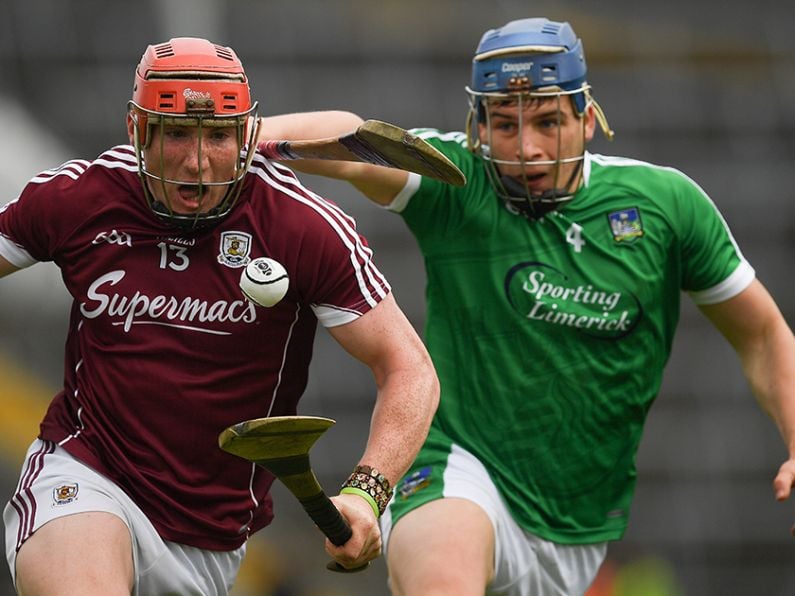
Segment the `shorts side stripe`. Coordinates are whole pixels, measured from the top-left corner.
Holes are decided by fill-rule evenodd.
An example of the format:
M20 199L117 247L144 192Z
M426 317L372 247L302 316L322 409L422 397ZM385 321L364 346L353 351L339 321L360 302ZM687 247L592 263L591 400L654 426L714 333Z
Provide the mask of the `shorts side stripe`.
M49 441L41 441L41 445L38 450L27 458L22 476L17 491L13 496L10 501L20 519L17 535L16 548L17 552L21 546L32 534L35 523L36 509L37 505L31 489L32 486L44 467L44 456L53 453L55 449L55 444Z

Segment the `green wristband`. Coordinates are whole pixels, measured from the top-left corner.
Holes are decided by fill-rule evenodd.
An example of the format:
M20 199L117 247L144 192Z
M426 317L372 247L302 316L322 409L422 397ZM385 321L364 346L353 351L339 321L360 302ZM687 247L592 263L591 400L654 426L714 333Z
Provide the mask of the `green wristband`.
M340 494L354 494L359 496L365 499L371 506L377 519L380 517L378 506L374 498L370 494L363 490L355 487L345 486L340 490Z

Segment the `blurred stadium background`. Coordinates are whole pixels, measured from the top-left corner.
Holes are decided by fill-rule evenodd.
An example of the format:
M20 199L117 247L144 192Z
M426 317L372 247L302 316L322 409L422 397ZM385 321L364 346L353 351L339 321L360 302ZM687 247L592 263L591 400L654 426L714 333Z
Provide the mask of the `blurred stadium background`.
M611 146L599 139L591 149L677 166L698 181L719 205L747 256L794 325L795 297L791 264L795 249L795 208L793 200L795 137L795 10L787 2L715 0L638 3L631 0L576 1L464 0L294 0L290 2L243 0L1 0L0 39L0 205L12 199L31 175L74 157L91 158L113 144L125 141L124 117L134 69L146 45L180 35L198 35L235 48L243 61L264 114L341 107L399 124L460 130L464 119L470 56L483 31L515 18L544 15L571 22L585 44L592 85L618 136ZM795 501L775 503L770 483L786 453L771 422L758 411L732 352L685 298L682 320L662 392L652 411L638 460L639 485L627 536L612 546L594 596L750 595L795 595L795 544L788 531L795 518ZM54 267L39 265L0 282L0 485L4 502L13 490L24 449L36 433L38 418L60 382L68 300ZM382 560L365 573L345 577L326 572L321 538L289 495L277 486L277 521L253 540L235 595L332 596L388 594ZM324 436L312 456L321 481L330 493L344 480L364 445L373 395L372 379L321 332L303 413L334 417L339 423ZM368 204L345 185L304 176L308 184L339 203L358 219L411 322L422 329L424 277L415 244L398 219ZM5 564L0 572L0 594L13 594Z

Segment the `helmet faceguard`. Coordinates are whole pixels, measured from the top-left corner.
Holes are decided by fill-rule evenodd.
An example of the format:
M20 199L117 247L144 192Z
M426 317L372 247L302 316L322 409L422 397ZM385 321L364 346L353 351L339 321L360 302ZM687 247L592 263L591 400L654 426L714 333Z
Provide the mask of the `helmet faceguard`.
M536 219L572 200L576 190L573 186L581 171L585 144L585 113L591 108L607 139L613 136L602 111L591 95L589 86L585 79L587 70L581 41L568 23L557 23L544 18L532 18L513 21L498 29L487 31L481 39L473 60L471 85L466 88L471 103L467 121L467 133L469 148L484 159L489 179L495 191L510 209L532 219ZM561 156L560 128L558 128L558 151L553 160L526 160L522 149L517 160L497 159L491 153L492 138L491 107L509 105L517 108L520 115L528 108L541 102L556 102L559 125L565 99L571 102L574 114L583 121L583 149L577 155ZM540 193L529 190L526 167L552 166L555 173L553 187ZM519 178L501 174L501 167L518 167L523 174ZM563 165L577 164L568 176L562 176ZM519 117L519 138L523 139L523 118Z
M134 146L146 198L151 208L157 216L180 228L192 229L214 224L230 212L240 193L243 179L254 155L254 151L248 151L256 138L259 122L256 102L252 103L247 79L241 63L233 50L199 38L174 38L166 43L148 46L136 70L132 101L128 105ZM173 180L164 176L164 129L174 126L194 127L198 132L197 146L199 169L197 180ZM213 128L235 128L238 149L233 175L226 181L205 180L201 167L204 140ZM176 213L169 203L166 189L169 184L196 187L201 198L210 187L228 187L220 203L204 211L201 207L194 213ZM144 152L151 146L154 130L159 130L160 158L148 164ZM153 195L151 184L161 185L164 202Z

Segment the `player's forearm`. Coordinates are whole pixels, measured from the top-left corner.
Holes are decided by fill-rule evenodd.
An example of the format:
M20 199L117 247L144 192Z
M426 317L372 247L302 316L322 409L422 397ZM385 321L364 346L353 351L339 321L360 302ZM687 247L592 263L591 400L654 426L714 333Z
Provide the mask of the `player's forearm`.
M315 111L262 117L258 137L259 142L270 140L285 140L292 141L339 137L356 129L364 121L358 116L350 112L338 111ZM350 172L361 165L350 162L343 162L328 160L317 160L302 159L290 161L289 166L294 169L311 174L346 180L353 174Z
M377 397L373 412L367 445L359 463L377 468L393 484L409 467L426 436L439 399L439 382L430 357L422 341L395 301L391 293L369 312L349 323L329 328L331 334L348 353L369 367L373 374L377 390Z
M786 323L782 319L770 323L770 328L766 330L758 344L747 349L740 353L745 373L762 408L775 422L784 441L791 458L795 458L795 338Z
M360 192L377 204L388 205L405 185L408 178L407 172L397 169L381 167L362 162L309 159L298 159L289 161L289 167L304 173L332 178L349 182ZM312 112L286 114L261 118L261 125L258 137L258 141L273 140L307 140L338 137L354 131L362 124L363 120L358 115L343 111L318 111Z
M791 458L795 458L795 338L772 297L758 280L754 280L742 293L724 302L700 307L704 313L730 342L739 355L745 375L761 407L775 422L786 445Z
M338 111L315 111L262 117L258 140L300 140L336 137L354 130L363 122L362 118L352 112Z
M369 439L360 463L378 468L387 478L393 486L408 469L424 441L439 400L439 384L429 357L409 367L391 372L380 387L372 418Z

